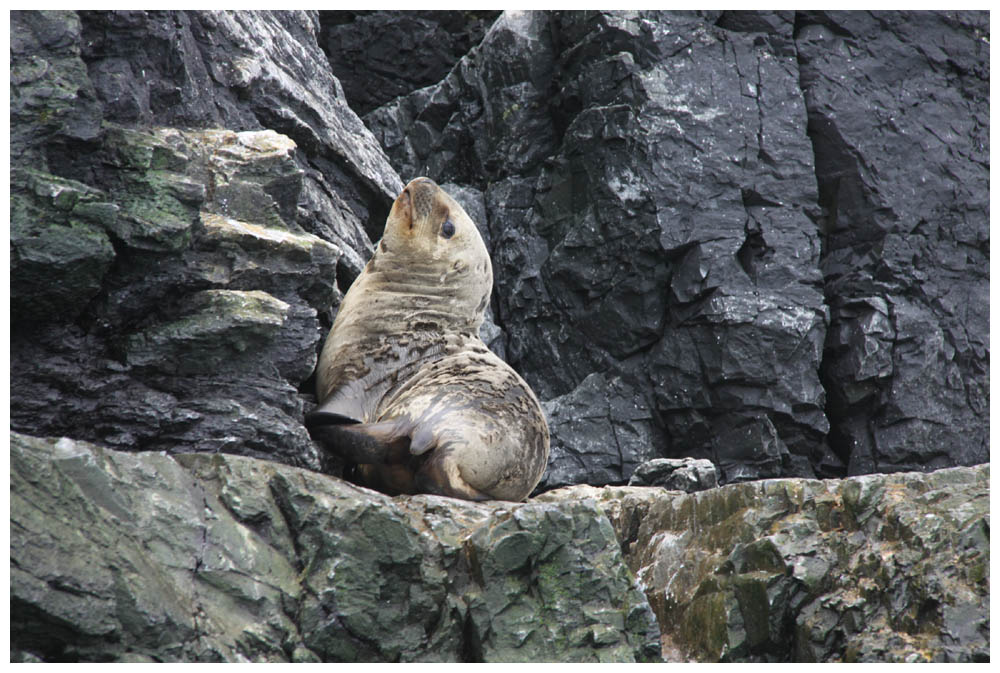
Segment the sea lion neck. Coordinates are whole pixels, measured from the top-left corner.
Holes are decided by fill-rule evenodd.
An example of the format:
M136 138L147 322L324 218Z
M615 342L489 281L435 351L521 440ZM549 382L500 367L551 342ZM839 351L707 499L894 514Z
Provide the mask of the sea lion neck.
M366 284L372 306L381 306L381 316L373 310L370 318L375 322L386 321L398 328L404 326L408 329L443 333L466 332L477 333L484 319L485 311L492 285L491 275L482 274L482 266L478 270L458 260L448 265L415 261L407 256L379 251L368 264Z
M421 314L421 325L437 324L442 331L477 331L483 321L492 287L492 269L488 253L476 226L462 207L429 178L416 178L407 184L392 206L383 235L366 270L370 290L413 299L409 308Z
M429 179L411 181L394 202L375 253L344 297L321 356L322 365L317 378L317 394L324 399L335 389L352 396L345 379L365 388L364 403L353 412L371 411L379 396L395 384L395 377L405 375L411 367L469 348L485 348L478 337L492 289L492 270L489 255L476 226L461 206Z

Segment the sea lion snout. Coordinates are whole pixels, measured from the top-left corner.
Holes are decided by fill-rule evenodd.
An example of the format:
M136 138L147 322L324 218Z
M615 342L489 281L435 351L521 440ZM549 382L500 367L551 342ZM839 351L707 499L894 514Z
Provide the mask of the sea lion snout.
M403 190L403 194L409 194L412 201L411 226L413 221L426 218L431 215L437 195L440 189L436 183L430 179L425 177L418 177L411 181Z
M418 223L431 217L435 208L435 204L438 200L438 194L441 190L433 180L425 177L418 177L407 184L394 202L390 219L395 219L397 225L406 230L412 232Z
M398 211L400 216L404 218L407 222L407 228L412 230L415 218L412 209L412 199L407 189L404 189L397 198L394 204L393 211Z

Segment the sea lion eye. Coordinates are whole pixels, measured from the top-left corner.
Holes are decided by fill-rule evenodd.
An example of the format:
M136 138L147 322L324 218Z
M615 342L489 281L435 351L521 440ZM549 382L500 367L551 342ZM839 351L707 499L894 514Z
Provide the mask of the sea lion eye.
M452 221L449 219L444 221L441 228L441 235L446 238L450 238L454 235L455 231L455 227Z

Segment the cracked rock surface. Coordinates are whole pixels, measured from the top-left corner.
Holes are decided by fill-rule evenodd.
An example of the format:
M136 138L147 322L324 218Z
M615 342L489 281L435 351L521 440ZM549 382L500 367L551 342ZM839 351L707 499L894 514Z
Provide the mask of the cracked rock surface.
M472 503L435 496L391 498L318 473L239 456L118 452L67 439L42 439L11 433L11 542L12 660L153 661L658 661L660 636L648 603L625 565L614 529L592 499L563 503Z
M625 557L656 612L664 638L664 652L668 660L725 661L983 662L989 660L990 466L945 469L928 474L867 475L840 480L779 479L731 485L690 494L638 487L566 487L539 496L544 502L568 502L594 497L611 519L622 542Z
M714 461L724 482L779 476L828 476L976 464L987 460L988 396L988 27L985 13L644 12L506 12L442 81L390 102L364 117L400 173L468 185L484 193L497 281L493 302L509 358L555 413L569 405L576 419L556 418L551 468L543 488L578 482L623 484L640 461L654 457L695 457ZM595 380L626 382L606 387L595 396ZM581 444L576 426L593 425ZM629 448L633 436L653 452Z
M902 469L923 469L982 462L988 458L989 280L989 114L984 102L989 81L987 17L976 13L806 14L797 19L797 46L821 203L827 214L823 272L832 321L822 370L829 395L830 442L847 461L851 474Z

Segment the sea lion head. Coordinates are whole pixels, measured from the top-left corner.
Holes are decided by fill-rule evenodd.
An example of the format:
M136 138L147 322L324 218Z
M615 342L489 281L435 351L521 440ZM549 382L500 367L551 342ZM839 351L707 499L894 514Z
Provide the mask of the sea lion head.
M425 177L418 177L407 184L392 206L383 235L376 249L376 269L390 269L406 272L401 276L393 274L400 284L409 284L410 288L395 289L447 299L448 312L457 320L456 326L477 332L483 320L492 288L492 271L489 254L475 224L461 206L432 180Z

